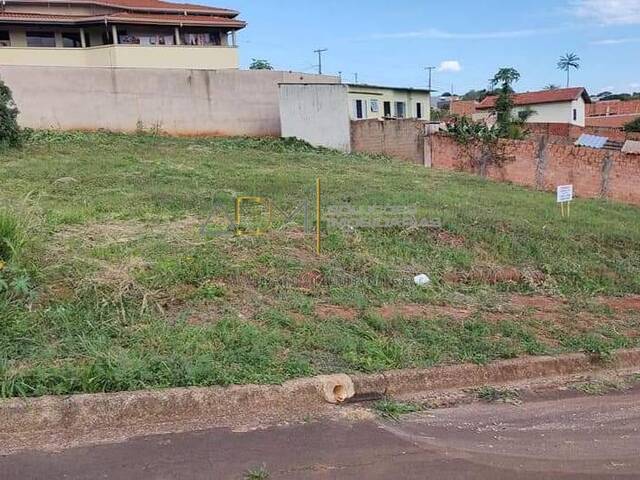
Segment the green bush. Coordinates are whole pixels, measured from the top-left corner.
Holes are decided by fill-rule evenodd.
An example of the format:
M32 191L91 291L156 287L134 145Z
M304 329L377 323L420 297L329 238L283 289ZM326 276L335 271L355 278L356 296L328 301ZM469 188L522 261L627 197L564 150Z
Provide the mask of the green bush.
M640 117L628 123L624 126L624 130L627 132L640 132Z
M0 146L18 146L21 141L20 129L17 122L17 118L19 111L16 105L10 88L0 79Z

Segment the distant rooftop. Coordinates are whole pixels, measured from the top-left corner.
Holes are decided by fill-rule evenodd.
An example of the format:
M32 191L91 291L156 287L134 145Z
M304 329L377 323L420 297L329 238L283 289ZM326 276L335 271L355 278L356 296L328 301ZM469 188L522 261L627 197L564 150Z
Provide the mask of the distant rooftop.
M582 96L587 104L592 102L585 88L583 87L576 87L574 88L569 88L521 93L517 93L513 95L514 106L522 106L552 103L567 102L576 100ZM478 104L477 109L482 110L491 109L495 108L498 96L487 96L483 101Z
M346 85L353 88L368 88L385 89L394 90L413 91L423 93L430 93L434 91L432 90L419 88L407 87L397 87L393 86L379 85L357 83L343 83Z

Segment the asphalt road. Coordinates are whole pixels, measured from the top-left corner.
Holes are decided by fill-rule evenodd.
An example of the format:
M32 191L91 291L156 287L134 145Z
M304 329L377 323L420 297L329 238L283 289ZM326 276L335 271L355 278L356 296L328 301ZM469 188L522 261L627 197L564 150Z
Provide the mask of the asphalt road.
M202 432L144 437L117 444L78 448L59 453L29 452L0 458L0 480L48 479L259 479L268 477L247 477L245 473L263 466L270 479L510 479L589 479L640 478L640 392L636 390L604 396L529 400L520 406L504 404L476 404L418 414L393 422L335 420L240 433L220 429Z

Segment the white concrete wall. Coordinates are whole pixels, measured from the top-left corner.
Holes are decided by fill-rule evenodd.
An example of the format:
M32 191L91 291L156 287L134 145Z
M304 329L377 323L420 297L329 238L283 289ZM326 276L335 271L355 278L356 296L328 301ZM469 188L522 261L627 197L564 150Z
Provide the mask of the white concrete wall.
M530 109L536 112L528 118L527 123L557 123L570 124L584 127L586 122L586 103L582 97L577 100L572 102L561 102L545 104L532 105L528 107L517 107L513 108L512 113L513 118L517 119L520 112ZM492 110L482 110L472 115L473 121L487 121L487 119L495 118L495 112ZM576 111L576 120L574 120L573 114L574 108Z
M0 66L0 76L12 90L20 112L18 119L21 126L39 129L85 130L106 129L117 131L135 131L137 127L156 128L171 134L247 135L268 135L277 136L281 135L278 84L296 82L339 82L337 77L310 75L286 72L262 71L162 69Z
M581 126L585 125L585 101L581 98L573 102L563 102L534 105L530 106L536 113L529 118L528 123L568 123ZM517 118L519 112L525 110L525 107L517 107L513 109L513 117ZM573 121L573 109L577 108L577 120Z
M350 129L350 120L348 94L348 87L344 85L280 85L280 111L283 137L295 137L306 141L315 146L322 146L347 152L351 150Z
M365 102L364 115L361 120L368 119L384 118L384 102L391 102L391 116L396 118L396 102L404 102L406 106L405 118L417 118L417 103L420 103L422 108L422 115L421 120L430 121L431 103L430 94L413 90L407 90L388 88L382 88L365 86L349 85L349 92L350 114L352 120L358 120L356 113L356 99ZM377 101L378 105L378 113L371 110L371 101Z
M577 115L577 119L575 122L573 119L573 113L572 115L570 123L583 127L587 126L586 125L586 103L582 97L572 103L572 110L576 108Z

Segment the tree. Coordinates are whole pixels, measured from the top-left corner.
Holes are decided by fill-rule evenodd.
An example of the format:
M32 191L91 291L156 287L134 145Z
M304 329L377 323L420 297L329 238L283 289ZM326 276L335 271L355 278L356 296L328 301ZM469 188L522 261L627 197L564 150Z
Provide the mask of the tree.
M624 127L625 132L640 132L640 117L626 124Z
M557 65L558 69L566 72L567 76L567 89L570 85L570 70L573 68L577 70L580 68L580 63L581 59L574 53L568 53L561 57Z
M16 105L9 87L0 79L0 145L5 146L18 146L21 140L20 129L17 122L17 118L19 111Z
M462 100L467 101L475 100L480 102L486 98L489 95L494 93L493 91L489 91L485 89L479 90L472 90L463 95Z
M496 100L497 127L499 136L511 136L511 131L513 128L512 111L514 104L512 96L514 92L512 85L520 79L520 74L515 68L501 68L490 81L491 86L494 90L498 86L498 96Z
M552 91L553 90L557 90L561 88L561 87L555 84L549 84L544 87L544 90Z
M501 91L508 91L513 94L512 84L518 82L521 76L519 72L515 69L510 67L506 67L499 70L490 81L491 88L495 90L499 85Z
M251 65L249 67L250 70L272 70L274 69L272 65L271 65L269 61L262 59L257 59L253 58L252 61Z

